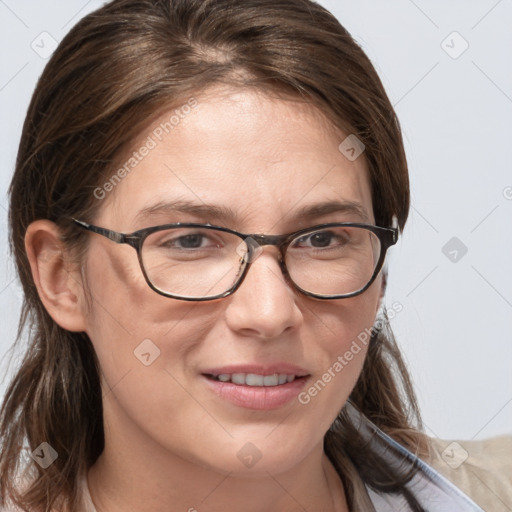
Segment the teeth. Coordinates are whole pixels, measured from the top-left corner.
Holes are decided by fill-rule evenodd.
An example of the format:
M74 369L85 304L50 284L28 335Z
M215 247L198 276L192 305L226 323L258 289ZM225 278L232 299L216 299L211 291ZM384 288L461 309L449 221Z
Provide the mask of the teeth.
M232 374L221 374L212 377L222 382L231 382L238 385L274 387L278 385L281 385L295 381L296 376L291 374L276 374L263 376L263 375L248 373L250 374L240 373L236 373Z
M275 375L265 376L263 379L263 385L266 386L277 386L278 384L278 374L273 374Z
M250 386L263 386L267 377L261 376L263 375L251 374L247 374L245 377L245 384L246 384Z
M246 375L242 373L234 373L236 374L232 374L231 379L232 382L236 384L242 385L246 383Z

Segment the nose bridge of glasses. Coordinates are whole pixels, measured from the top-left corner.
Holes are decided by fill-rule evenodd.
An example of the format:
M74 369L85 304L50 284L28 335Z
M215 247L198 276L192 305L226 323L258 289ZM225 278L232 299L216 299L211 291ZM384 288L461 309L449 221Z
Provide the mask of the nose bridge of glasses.
M256 242L260 247L270 245L278 247L282 246L285 239L287 235L273 235L253 234L248 237Z
M287 235L273 235L253 234L248 236L243 240L248 249L249 264L253 262L260 256L263 251L263 247L268 245L276 247L279 252L279 260L281 261L283 257L283 247L287 238Z

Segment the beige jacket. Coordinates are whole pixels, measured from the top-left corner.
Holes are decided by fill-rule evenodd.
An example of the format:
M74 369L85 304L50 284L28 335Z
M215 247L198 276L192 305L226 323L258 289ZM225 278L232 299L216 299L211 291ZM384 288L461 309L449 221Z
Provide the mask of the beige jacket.
M501 436L481 441L452 441L432 440L433 448L431 458L426 462L458 487L483 509L487 512L512 512L512 436Z

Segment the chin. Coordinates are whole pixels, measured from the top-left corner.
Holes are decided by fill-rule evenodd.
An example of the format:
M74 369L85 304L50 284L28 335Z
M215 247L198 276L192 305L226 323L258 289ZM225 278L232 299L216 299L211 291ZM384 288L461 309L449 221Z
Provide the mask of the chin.
M295 467L304 455L299 454L294 450L289 450L271 453L273 454L263 452L252 446L244 446L240 451L244 453L237 453L234 458L232 454L223 454L219 456L224 464L220 466L219 461L216 461L216 470L221 473L229 473L231 477L244 479L263 478L267 478L271 475L275 475L285 473Z
M256 478L268 478L269 474L273 475L287 472L296 466L307 456L312 449L298 432L296 437L286 436L286 440L281 436L270 436L265 439L262 435L258 439L247 436L234 438L230 438L229 441L211 438L209 446L196 447L195 453L183 454L191 462L209 471L214 471L221 474L230 474L231 477L247 479ZM265 433L268 437L269 430ZM320 442L320 447L324 446Z

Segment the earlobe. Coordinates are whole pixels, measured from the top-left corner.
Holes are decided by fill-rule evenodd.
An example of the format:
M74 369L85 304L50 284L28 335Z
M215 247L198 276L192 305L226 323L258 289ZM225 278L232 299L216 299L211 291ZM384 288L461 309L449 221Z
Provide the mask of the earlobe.
M68 251L61 239L59 230L56 224L48 220L37 220L30 224L25 235L25 246L35 284L40 298L47 311L57 324L66 330L78 332L85 331L85 322L82 280L78 271L73 269Z

